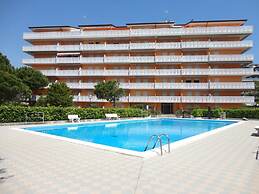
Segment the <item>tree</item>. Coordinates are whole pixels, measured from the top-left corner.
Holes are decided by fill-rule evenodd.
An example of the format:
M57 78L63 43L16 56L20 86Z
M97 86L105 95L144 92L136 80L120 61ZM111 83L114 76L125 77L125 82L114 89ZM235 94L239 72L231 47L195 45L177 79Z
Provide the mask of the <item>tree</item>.
M18 102L25 101L31 96L31 92L30 88L26 85L18 78L15 75L11 74L7 73L9 72L0 71L0 103L9 102Z
M47 105L58 106L67 107L72 105L73 103L73 97L71 94L70 88L64 83L52 83L49 87L48 92L46 97L46 101ZM42 101L44 100L42 99L41 99Z
M14 72L14 68L11 64L7 57L5 56L1 53L0 54L0 71L6 72L9 73L13 74L12 73Z
M255 90L251 91L247 91L242 93L246 96L254 96L255 98L255 103L258 104L259 102L259 81L254 81L255 85Z
M116 100L117 102L120 98L120 97L124 96L124 90L119 87L119 82L115 81L108 81L106 82L100 82L96 85L95 86L94 93L97 97L99 99L104 99L110 102L112 102L114 107L116 106Z
M23 67L16 69L15 74L15 75L23 81L23 83L27 85L33 91L47 86L48 84L48 80L46 76L45 76L40 72L29 67Z
M37 103L36 101L35 106L43 106L41 107L47 106L46 96L45 98L45 96L41 96L37 99Z

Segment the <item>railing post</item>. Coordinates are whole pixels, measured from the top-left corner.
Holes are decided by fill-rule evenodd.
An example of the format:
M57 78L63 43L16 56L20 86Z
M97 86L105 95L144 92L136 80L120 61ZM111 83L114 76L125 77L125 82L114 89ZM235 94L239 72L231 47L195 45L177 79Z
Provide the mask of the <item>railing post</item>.
M162 141L160 137L158 137L160 145L161 157L163 154L162 145Z

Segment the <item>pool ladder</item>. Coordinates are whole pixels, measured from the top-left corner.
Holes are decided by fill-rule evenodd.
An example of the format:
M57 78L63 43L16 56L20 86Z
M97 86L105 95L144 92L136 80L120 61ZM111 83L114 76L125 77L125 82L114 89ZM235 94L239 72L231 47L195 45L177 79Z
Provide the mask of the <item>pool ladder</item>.
M168 153L170 153L170 139L168 135L166 134L160 134L158 135L153 135L150 137L144 150L145 151L147 150L150 144L153 140L156 140L152 148L153 149L155 148L158 142L159 142L160 146L161 157L163 155L162 144L162 137L166 137L168 146Z

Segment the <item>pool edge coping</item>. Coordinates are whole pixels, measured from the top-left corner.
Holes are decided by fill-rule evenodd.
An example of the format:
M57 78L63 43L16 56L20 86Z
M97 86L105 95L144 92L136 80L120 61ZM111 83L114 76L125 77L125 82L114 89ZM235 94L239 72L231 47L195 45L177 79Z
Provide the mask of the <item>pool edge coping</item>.
M21 127L13 127L9 128L17 131L20 131L43 137L46 137L62 141L78 144L88 146L92 148L111 152L119 154L137 157L145 159L147 159L151 158L155 156L160 156L160 148L157 148L143 152L141 152L119 148L114 147L95 143L79 140L74 139L60 136L53 135L40 132L27 130ZM208 119L204 119L196 118L198 119L189 118L185 118L163 117L158 117L156 118L144 118L130 119L112 120L98 121L94 121L80 122L79 124L87 124L85 123L91 124L96 123L111 122L111 123L120 121L145 120L168 119L192 120L200 120L205 121L203 120L218 121L233 121L237 123L235 123L229 124L229 125L217 128L213 130L209 131L196 135L180 140L173 142L170 143L171 153L173 149L177 149L181 147L197 141L226 130L233 127L240 125L246 122L247 121L235 120L226 120ZM77 124L79 123L64 123L60 124L55 123L57 124L37 124L34 126L39 126L39 125L43 126L54 125L66 125ZM167 150L168 145L167 144L162 147L163 151Z

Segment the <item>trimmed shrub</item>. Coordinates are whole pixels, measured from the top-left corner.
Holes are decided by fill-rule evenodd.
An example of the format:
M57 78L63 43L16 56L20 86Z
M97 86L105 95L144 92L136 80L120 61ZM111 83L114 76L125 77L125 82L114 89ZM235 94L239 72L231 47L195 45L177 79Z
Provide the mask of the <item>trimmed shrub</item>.
M246 108L236 109L225 109L217 108L212 110L212 117L218 118L223 114L221 113L226 112L226 117L229 118L244 118L242 117L250 118L259 119L259 109ZM207 117L208 113L208 110L206 109L195 109L192 111L192 115L195 117Z
M195 117L203 117L204 115L204 110L202 109L193 109L191 114Z
M208 117L208 109L193 109L191 114L195 117ZM211 117L218 118L221 116L224 111L220 108L215 108L217 109L212 109L211 112Z
M149 115L149 112L141 109L131 108L105 108L107 109L99 108L88 108L66 107L67 108L59 107L32 107L20 106L7 105L0 106L0 123L17 122L21 122L30 121L41 121L34 112L43 112L45 121L67 120L67 115L72 114L77 114L82 119L98 119L105 118L105 113L114 113L118 114L121 118L132 117L145 117ZM27 119L26 117L27 114Z
M226 116L229 118L241 118L245 117L248 118L252 118L259 119L259 109L245 108L243 109L229 109L223 110L226 112Z

